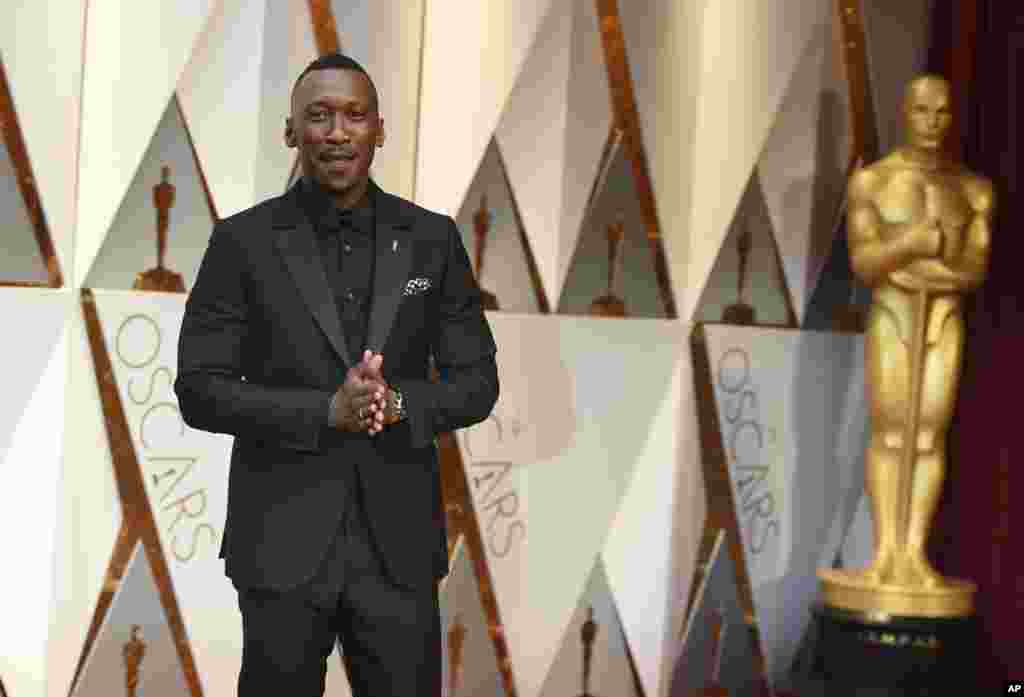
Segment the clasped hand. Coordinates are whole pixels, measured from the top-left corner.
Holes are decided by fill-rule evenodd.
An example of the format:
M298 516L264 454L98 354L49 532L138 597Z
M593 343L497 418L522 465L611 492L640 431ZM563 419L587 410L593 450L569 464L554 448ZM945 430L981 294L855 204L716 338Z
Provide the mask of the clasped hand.
M389 388L381 372L383 356L366 350L360 363L348 369L345 381L337 390L333 404L332 425L337 429L352 432L365 432L373 436L382 430L389 419Z

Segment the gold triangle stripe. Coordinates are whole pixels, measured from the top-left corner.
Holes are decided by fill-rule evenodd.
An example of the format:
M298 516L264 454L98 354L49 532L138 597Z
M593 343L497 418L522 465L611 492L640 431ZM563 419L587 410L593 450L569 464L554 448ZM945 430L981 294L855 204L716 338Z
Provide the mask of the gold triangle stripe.
M336 22L330 0L308 0L309 10L312 22L315 41L318 52L321 56L340 51L341 47Z
M495 651L506 697L517 697L511 660L500 615L482 536L475 512L462 458L455 437L450 432L438 436L442 486L442 496L447 520L449 559L451 563L461 540L465 545L474 569L480 598Z
M752 633L757 670L767 695L766 663L760 638L752 586L745 558L724 446L717 414L710 364L703 322L696 328L691 338L694 375L706 502L706 520L698 553L697 570L690 591L687 608L687 617L692 613L696 592L706 571L719 530L725 531L728 550L734 565L738 594L747 624Z
M842 52L849 84L850 104L853 127L853 145L850 156L850 165L860 157L866 164L878 158L880 145L870 80L864 22L859 0L837 0L837 10L841 21L843 48Z
M634 173L634 179L651 249L659 290L667 318L674 319L678 316L666 258L664 251L653 184L643 143L641 122L636 102L617 0L594 0L598 14L613 111L616 125L624 130L624 142Z
M185 679L192 697L203 697L202 688L173 585L170 569L163 552L156 521L150 505L143 476L118 388L92 289L82 289L82 306L103 410L123 519L122 526L108 570L108 581L121 578L135 542L141 541L145 550L176 647ZM105 586L101 594L79 663L74 683L78 681L79 675L112 601L113 591Z
M527 264L531 283L539 310L544 314L550 314L550 308L544 288L543 281L539 273L534 255L527 236L516 195L509 178L506 163L499 144L495 137L492 142L498 157L499 164L505 186L509 194L516 225Z

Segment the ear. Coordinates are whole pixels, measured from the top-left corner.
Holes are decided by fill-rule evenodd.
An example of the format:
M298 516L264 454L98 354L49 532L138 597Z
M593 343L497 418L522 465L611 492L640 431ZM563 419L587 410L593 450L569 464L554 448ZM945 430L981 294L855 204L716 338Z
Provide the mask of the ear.
M286 120L286 126L284 134L284 140L288 148L295 148L298 144L297 137L294 130L292 118L288 117Z
M378 148L383 147L384 143L386 139L386 132L384 126L384 121L382 117L379 120L379 126L375 144Z

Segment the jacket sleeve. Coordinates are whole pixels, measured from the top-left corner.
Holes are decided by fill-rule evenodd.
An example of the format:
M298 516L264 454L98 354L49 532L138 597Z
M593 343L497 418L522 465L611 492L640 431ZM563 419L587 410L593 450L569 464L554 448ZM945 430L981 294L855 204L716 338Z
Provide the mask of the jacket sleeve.
M320 433L325 424L331 392L312 389L260 385L247 381L243 369L248 327L246 253L229 223L216 223L195 283L187 302L178 345L178 374L174 385L183 419L189 426L206 431L227 434L284 448L306 451L318 451Z
M436 383L418 380L396 381L396 386L402 391L413 447L427 447L436 434L466 427L484 420L489 416L499 395L498 371L495 358L496 346L491 330L483 312L479 289L472 272L469 259L454 221L448 217L448 238L446 267L440 289L438 320L431 348L441 379Z

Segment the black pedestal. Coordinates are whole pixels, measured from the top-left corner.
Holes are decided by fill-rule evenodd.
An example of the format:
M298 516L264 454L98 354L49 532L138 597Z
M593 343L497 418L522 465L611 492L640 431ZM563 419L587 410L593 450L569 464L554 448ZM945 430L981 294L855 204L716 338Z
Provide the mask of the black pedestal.
M863 615L821 605L813 610L818 631L813 672L827 683L827 695L839 697L872 697L949 696L974 693L961 691L975 685L975 641L976 626L973 618L927 618L893 617L877 621Z

